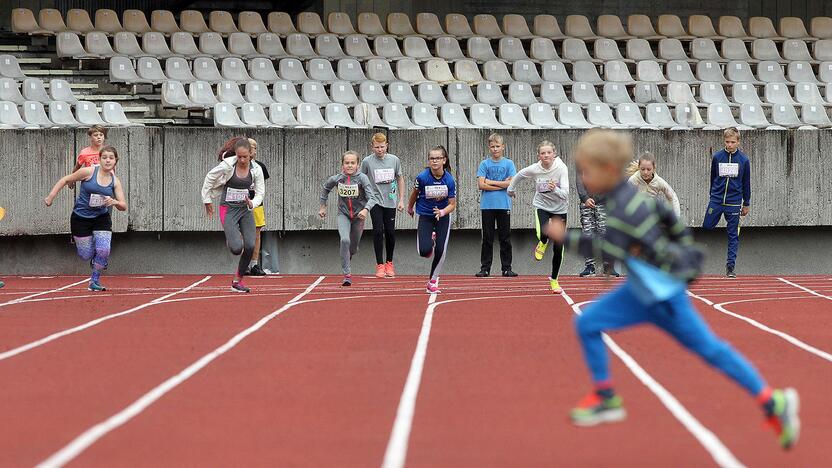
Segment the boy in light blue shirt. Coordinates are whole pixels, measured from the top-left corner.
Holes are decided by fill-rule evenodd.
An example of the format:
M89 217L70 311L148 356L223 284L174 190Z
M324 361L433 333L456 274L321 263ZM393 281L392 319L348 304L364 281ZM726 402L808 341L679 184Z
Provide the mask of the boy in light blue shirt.
M493 247L495 230L499 238L502 276L513 277L519 276L511 270L512 258L512 247L510 239L510 223L511 201L506 190L516 173L516 167L510 159L504 157L505 147L504 141L501 135L494 133L488 137L488 145L491 156L481 162L477 173L478 187L481 192L480 202L482 221L482 235L481 268L476 277L489 277L493 256Z

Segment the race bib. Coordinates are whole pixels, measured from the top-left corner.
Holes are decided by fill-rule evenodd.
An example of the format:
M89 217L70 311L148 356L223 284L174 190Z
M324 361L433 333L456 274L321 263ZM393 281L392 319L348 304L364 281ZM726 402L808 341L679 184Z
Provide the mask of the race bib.
M357 198L359 195L359 188L358 184L348 184L338 183L338 196L345 198Z
M385 168L381 169L376 169L373 171L374 181L376 184L389 183L393 181L395 177L394 170L393 168Z
M738 163L720 163L718 168L720 177L738 177L739 165Z
M103 195L97 194L90 194L89 203L90 208L95 208L100 207L105 205L105 198Z
M237 203L246 201L248 197L248 189L237 189L228 187L227 189L225 201L231 203Z
M440 200L444 199L448 197L448 185L429 185L425 187L425 197L428 199Z
M548 179L544 179L538 178L540 179L536 179L536 188L538 193L546 193L551 192L550 185L550 180Z

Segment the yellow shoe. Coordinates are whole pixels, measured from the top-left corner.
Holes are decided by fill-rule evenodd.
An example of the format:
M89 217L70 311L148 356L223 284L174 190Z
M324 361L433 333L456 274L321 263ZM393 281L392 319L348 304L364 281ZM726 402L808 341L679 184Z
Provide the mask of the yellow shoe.
M538 261L542 260L545 254L548 244L549 243L545 243L539 242L538 243L534 251L534 258Z
M550 287L553 293L556 294L561 294L562 292L562 288L560 287L557 279L551 279L550 277Z

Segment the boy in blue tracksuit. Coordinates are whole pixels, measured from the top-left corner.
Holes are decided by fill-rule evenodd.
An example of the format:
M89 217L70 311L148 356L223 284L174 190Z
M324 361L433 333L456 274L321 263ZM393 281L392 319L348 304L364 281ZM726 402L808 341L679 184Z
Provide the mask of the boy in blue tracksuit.
M694 308L687 294L687 283L695 279L701 268L703 253L694 243L692 234L674 213L670 206L641 193L627 181L624 170L633 158L632 142L629 136L609 130L589 130L577 143L575 158L586 188L602 197L607 210L607 228L604 234L590 234L572 230L567 237L566 224L559 218L552 218L546 231L551 239L576 249L585 256L600 255L606 262L621 261L627 266L627 281L588 306L576 320L576 330L595 389L573 409L570 416L575 425L586 426L623 420L626 416L621 398L615 393L610 376L608 358L603 339L603 332L619 330L642 324L651 324L671 335L683 346L742 387L759 402L767 419L774 429L783 448L791 448L797 441L800 429L798 393L793 389L771 389L747 359L714 334Z
M721 217L725 217L727 225L728 245L726 268L726 276L730 278L736 278L735 267L737 252L739 244L740 222L740 217L748 215L751 195L750 164L748 157L739 149L740 135L738 130L734 126L724 130L724 139L725 149L715 153L712 158L710 178L710 198L703 224L703 228L710 230L715 228Z

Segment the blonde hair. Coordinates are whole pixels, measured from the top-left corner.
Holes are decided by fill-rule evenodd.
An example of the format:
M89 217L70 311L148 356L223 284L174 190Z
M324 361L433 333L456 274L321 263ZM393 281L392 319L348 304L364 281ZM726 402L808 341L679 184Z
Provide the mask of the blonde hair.
M581 160L585 160L596 163L610 163L618 166L623 170L627 164L631 162L633 158L633 151L632 140L629 134L609 130L595 129L591 129L584 134L579 140L576 147L576 159Z
M374 143L383 143L387 144L388 142L387 138L385 134L378 132L380 133L376 133L372 136L371 141Z
M248 141L250 145L257 146L257 141L255 139L251 138L247 138Z
M498 144L503 145L505 144L503 138L500 134L496 133L493 133L488 136L487 141L489 144L493 142L497 142Z
M555 147L554 143L548 140L542 140L537 146L537 152L539 153L542 147L551 147L556 157L557 155L557 150Z
M740 140L740 134L739 130L735 127L729 127L725 129L723 133L723 137L726 138L734 136L739 140Z
M645 151L636 159L630 162L625 171L628 176L631 176L640 170L640 163L643 161L647 161L652 163L653 167L655 173L657 169L657 164L655 156L651 152Z
M358 152L350 150L348 150L342 154L341 161L343 165L344 162L346 157L349 156L354 156L356 157L356 161L359 162L360 160L360 156Z

